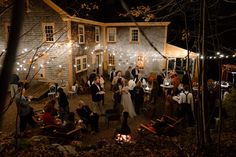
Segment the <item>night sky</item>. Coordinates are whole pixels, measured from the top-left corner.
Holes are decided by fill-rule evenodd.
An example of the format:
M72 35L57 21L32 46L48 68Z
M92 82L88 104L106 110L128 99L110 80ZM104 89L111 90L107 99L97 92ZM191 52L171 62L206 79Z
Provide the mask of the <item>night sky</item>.
M189 49L195 52L197 47L196 43L199 36L199 24L201 23L200 8L201 8L199 0L179 0L175 1L171 0L161 0L157 1L151 0L124 0L128 8L131 9L141 5L150 6L151 13L155 14L155 18L151 20L156 22L165 21L170 21L171 25L169 26L168 35L168 43L185 48L186 48L186 42L182 38L185 27L185 17L183 13L184 12L186 16L187 24L187 28L189 32ZM220 51L230 55L236 50L235 41L236 35L236 2L227 0L227 2L223 0L218 1L214 0L208 0L206 12L206 25L205 29L206 33L206 47L208 51L209 55L211 55L218 51ZM126 11L122 6L120 0L62 0L54 0L57 4L65 10L72 15L76 14L79 17L98 21L107 22L126 22L131 21L130 17L119 16L120 13L125 13ZM86 2L87 4L96 3L99 7L99 9L91 10L81 9L81 4ZM137 21L144 21L142 17L135 17L134 19Z

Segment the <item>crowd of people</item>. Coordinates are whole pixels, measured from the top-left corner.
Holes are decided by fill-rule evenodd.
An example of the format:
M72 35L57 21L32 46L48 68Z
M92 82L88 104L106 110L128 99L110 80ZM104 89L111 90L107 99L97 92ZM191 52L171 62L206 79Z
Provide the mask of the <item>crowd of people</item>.
M141 113L145 105L145 98L148 94L149 98L148 103L155 105L158 99L164 101L164 109L163 116L175 116L179 118L184 118L190 127L195 124L194 95L190 92L191 77L185 72L181 80L179 75L173 71L165 71L164 69L155 76L143 77L138 66L132 68L130 65L123 75L121 70L111 69L109 80L111 84L110 90L112 91L113 101L113 110L122 115L123 112L128 113L130 118L133 118ZM19 112L20 122L20 134L24 136L27 124L30 124L33 128L37 125L50 125L50 131L57 130L66 132L75 129L76 125L75 118L75 113L79 116L80 120L89 132L94 133L99 132L99 116L105 116L106 112L104 108L104 100L106 96L104 87L105 79L94 70L89 76L87 81L90 91L92 104L87 104L83 101L79 99L77 108L75 112L76 113L70 111L68 97L60 86L57 90L57 97L47 102L43 109L43 113L37 120L31 106L30 108L30 97L27 98L24 93L24 87L22 84L18 84L18 89L14 86L19 79L14 75L12 82L11 80L12 88L12 97L15 97L15 101ZM58 103L58 107L54 107L56 103ZM16 88L18 92L15 92Z

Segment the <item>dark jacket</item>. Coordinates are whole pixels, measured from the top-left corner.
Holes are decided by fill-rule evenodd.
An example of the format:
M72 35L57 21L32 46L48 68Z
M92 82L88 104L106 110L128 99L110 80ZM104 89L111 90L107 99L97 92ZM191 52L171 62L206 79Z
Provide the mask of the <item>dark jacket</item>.
M133 68L131 72L134 78L138 78L139 69L136 73L136 69L134 67L134 70ZM138 73L137 74L137 72L138 72Z
M18 75L14 74L11 75L10 84L16 84L17 85L19 81L19 79Z
M81 108L77 108L76 111L80 118L86 123L88 123L90 116L92 112L90 108L87 106L82 106Z
M134 87L134 91L135 101L134 99L135 102L133 103L138 104L143 104L144 102L144 91L142 87L136 87L138 86Z
M66 94L63 92L59 92L58 103L60 107L64 108L68 106L69 104Z
M92 96L92 101L94 102L98 102L102 100L102 96L99 94L97 94L99 91L102 91L102 87L99 85L98 84L99 88L98 88L96 84L92 84L92 86L90 88ZM99 89L100 87L100 90Z
M15 98L15 102L16 104L19 109L19 114L20 116L24 116L29 115L31 111L31 107L29 106L30 102L26 100L26 98L19 93L18 93Z

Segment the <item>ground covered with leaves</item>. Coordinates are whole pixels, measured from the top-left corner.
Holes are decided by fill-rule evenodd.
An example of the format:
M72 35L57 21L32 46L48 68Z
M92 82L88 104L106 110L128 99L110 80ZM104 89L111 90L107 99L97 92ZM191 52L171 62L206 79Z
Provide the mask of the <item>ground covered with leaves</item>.
M142 156L151 157L180 157L184 156L188 157L203 156L213 156L230 157L235 156L236 152L236 92L234 89L222 104L228 116L223 118L222 128L220 136L220 146L218 142L219 136L217 129L213 127L211 130L211 137L213 142L209 145L204 147L198 145L198 138L196 134L196 127L190 127L184 128L176 126L174 135L156 135L144 129L137 128L132 132L133 136L131 143L119 144L113 138L113 131L105 132L110 135L99 134L95 135L85 134L81 137L71 140L57 137L55 138L48 136L35 134L36 132L25 138L18 138L16 143L15 135L1 131L0 138L0 154L4 157L12 156L25 157L49 157L78 156L88 157L92 156L101 157L122 157Z

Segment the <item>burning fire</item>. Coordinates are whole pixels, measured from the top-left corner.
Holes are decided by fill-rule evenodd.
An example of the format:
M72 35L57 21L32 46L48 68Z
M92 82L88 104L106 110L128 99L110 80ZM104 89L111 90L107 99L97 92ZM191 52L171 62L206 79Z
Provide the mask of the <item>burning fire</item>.
M115 140L119 143L121 144L124 143L129 143L131 140L131 135L127 135L121 134L118 133L116 136Z

